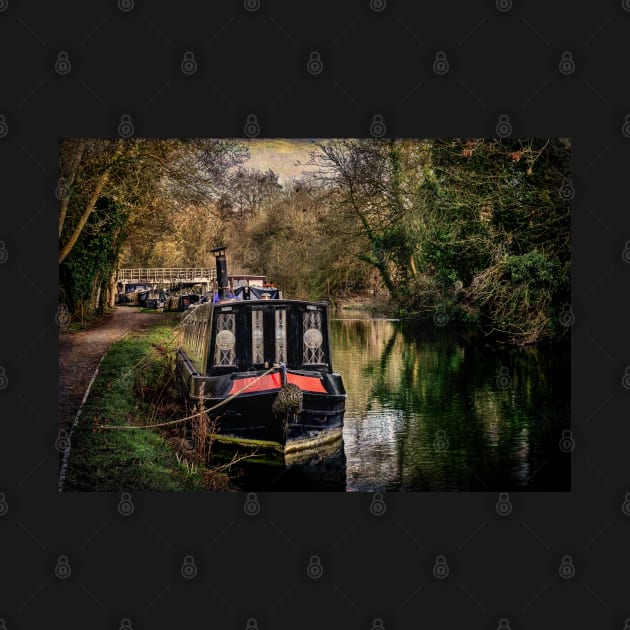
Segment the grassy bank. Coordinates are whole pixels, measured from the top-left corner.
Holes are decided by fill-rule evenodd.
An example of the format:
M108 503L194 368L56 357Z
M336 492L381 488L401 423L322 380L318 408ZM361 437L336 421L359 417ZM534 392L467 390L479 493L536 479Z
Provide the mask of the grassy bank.
M159 324L147 332L131 333L113 345L102 362L72 439L72 446L64 491L149 491L220 490L231 489L229 476L224 472L208 469L194 457L194 453L184 453L183 424L157 429L103 429L102 426L141 426L173 420L185 416L185 409L178 403L173 380L173 350L176 345L174 323Z

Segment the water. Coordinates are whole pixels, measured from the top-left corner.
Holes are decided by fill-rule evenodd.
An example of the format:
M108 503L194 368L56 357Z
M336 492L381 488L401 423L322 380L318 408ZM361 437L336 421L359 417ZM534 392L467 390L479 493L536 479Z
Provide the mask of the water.
M406 321L359 319L334 319L330 322L334 370L341 373L347 393L343 446L346 467L345 486L346 491L570 491L570 455L559 447L564 432L570 428L570 367L568 347L524 350L491 348L484 340L443 328Z

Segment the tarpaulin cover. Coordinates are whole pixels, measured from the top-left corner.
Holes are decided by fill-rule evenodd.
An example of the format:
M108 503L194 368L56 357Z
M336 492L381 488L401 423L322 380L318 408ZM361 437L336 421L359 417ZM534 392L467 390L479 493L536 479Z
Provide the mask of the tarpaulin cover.
M279 299L279 289L275 288L262 287L254 286L249 286L250 295L250 299L256 300L259 299L267 299L263 296L268 296L268 299ZM237 299L243 299L243 293L245 286L241 286L234 289L234 293Z

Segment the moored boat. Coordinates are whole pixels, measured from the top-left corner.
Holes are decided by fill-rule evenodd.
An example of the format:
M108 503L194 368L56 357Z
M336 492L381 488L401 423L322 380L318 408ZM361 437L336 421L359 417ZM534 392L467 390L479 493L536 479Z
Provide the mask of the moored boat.
M205 407L216 421L219 435L247 441L265 440L280 444L285 453L318 446L341 439L346 395L341 376L332 369L328 321L328 303L321 301L282 299L276 288L267 287L270 291L239 291L234 298L228 299L229 290L224 247L214 251L217 261L218 301L204 303L185 313L182 321L183 343L176 353L176 368L181 387L188 398L196 402L203 401Z
M140 304L141 296L151 289L150 285L145 283L136 283L132 284L128 284L124 286L120 283L117 299L117 303L121 305L128 305L137 306Z
M206 294L204 284L193 282L176 282L171 285L168 298L165 301L164 310L169 311L182 311L202 303L206 300Z

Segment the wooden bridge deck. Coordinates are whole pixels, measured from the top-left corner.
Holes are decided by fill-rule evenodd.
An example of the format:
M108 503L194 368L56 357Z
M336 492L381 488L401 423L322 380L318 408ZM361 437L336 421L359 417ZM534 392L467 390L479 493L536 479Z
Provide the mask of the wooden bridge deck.
M126 268L118 269L116 276L116 282L123 286L138 283L147 283L153 286L160 285L164 287L181 282L203 284L208 288L212 286L217 277L216 268ZM228 275L230 286L238 287L242 284L249 284L262 287L266 279L264 275L241 274Z
M150 283L168 283L180 281L190 282L207 283L212 281L216 276L216 268L124 268L117 271L116 281L123 284L127 284L145 282Z

